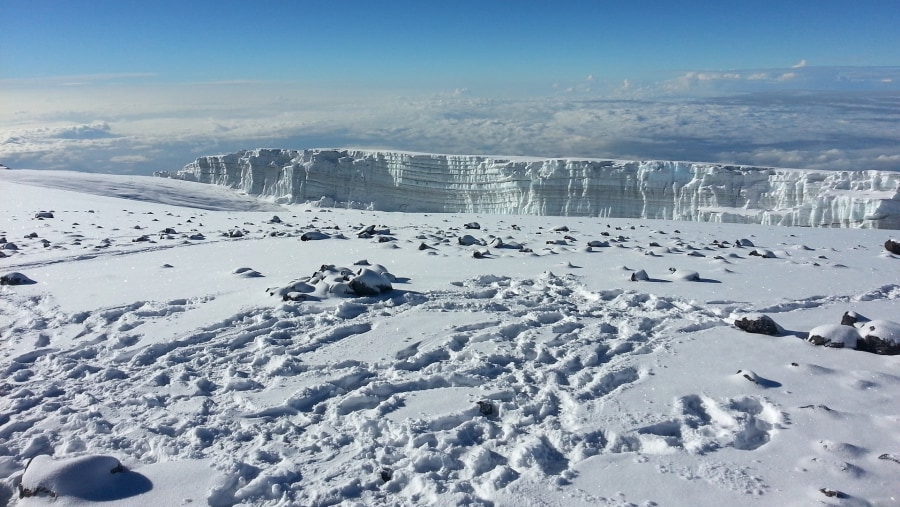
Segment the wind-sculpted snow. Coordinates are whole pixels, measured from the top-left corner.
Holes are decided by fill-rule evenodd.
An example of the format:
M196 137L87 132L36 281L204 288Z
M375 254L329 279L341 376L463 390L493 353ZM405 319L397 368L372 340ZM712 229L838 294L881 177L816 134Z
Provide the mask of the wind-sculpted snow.
M178 178L226 186L254 195L292 203L319 202L325 206L359 207L384 211L423 212L451 212L665 219L798 226L851 227L900 229L900 173L869 171L824 172L667 161L635 161L505 158L350 150L291 150L257 149L225 155L201 157L173 175Z

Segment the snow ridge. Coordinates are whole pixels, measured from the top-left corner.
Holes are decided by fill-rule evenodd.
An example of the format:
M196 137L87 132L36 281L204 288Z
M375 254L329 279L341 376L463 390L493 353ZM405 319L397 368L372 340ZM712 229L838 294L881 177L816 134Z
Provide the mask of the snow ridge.
M900 229L900 173L877 171L849 171L835 172L668 161L624 161L589 159L548 159L426 154L400 152L326 149L294 150L259 149L199 158L175 173L161 173L157 175L226 186L253 195L291 203L318 202L324 206L342 206L405 212L447 212L643 218L798 226Z

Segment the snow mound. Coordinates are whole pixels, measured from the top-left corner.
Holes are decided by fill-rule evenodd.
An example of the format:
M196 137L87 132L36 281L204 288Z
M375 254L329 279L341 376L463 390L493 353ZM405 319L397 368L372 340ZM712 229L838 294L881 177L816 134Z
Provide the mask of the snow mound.
M100 502L118 500L144 493L152 488L152 484L142 475L127 471L123 465L115 457L100 455L88 455L56 460L47 455L38 455L31 460L23 474L19 486L19 497L26 497L47 495L54 498L71 497L90 502Z

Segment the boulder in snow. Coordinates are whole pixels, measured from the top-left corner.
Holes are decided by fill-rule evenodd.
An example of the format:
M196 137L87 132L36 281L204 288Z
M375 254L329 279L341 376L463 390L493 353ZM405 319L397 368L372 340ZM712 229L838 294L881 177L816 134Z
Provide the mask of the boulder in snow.
M871 319L869 319L852 311L848 311L843 314L841 321L841 325L848 326L853 326L859 322L866 322Z
M241 277L247 278L251 278L264 277L261 273L248 267L240 267L232 271L232 273Z
M328 234L317 231L309 231L300 236L301 241L321 240L331 238Z
M734 325L740 329L749 333L762 334L773 336L777 335L781 333L781 329L772 318L765 315L751 315L734 321Z
M751 256L756 256L764 258L776 258L776 256L771 250L763 249L755 249L748 254Z
M641 269L631 273L630 278L631 281L649 281L649 277L645 270Z
M674 280L687 281L699 281L701 280L700 276L698 272L692 270L680 269L670 269L670 273L669 278Z
M900 242L899 242L890 239L885 242L884 247L887 251L891 253L896 255L900 255Z
M0 276L0 285L24 285L35 284L36 282L32 280L25 275L21 273L17 272L11 272Z
M853 327L845 325L826 324L816 327L809 332L807 341L816 345L823 345L827 347L838 348L856 348L858 339L860 336L858 331Z
M857 350L865 351L883 355L900 355L900 323L886 320L873 320L863 324L858 328L860 336L856 346Z
M351 291L358 296L372 296L391 291L392 287L390 280L383 274L373 269L368 268L364 268L359 270L358 274L349 281L348 285Z
M458 238L458 244L465 246L477 245L484 246L485 244L483 240L476 239L476 238L470 235L464 235Z

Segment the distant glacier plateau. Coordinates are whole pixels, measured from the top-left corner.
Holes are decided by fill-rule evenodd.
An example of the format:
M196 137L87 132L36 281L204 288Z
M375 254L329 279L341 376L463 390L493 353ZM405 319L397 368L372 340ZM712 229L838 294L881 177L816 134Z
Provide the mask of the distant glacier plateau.
M156 175L225 186L250 195L283 203L313 203L328 207L347 207L395 212L513 214L660 219L795 226L900 229L900 172L862 170L858 171L830 171L774 168L673 161L629 161L592 159L477 156L346 149L254 149L230 154L201 157L174 172L161 172Z

